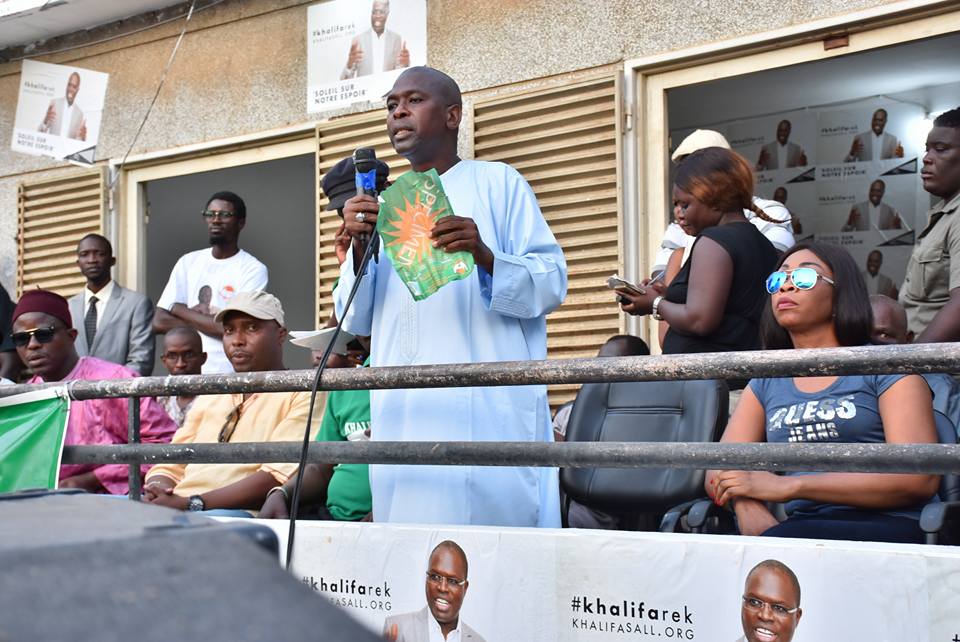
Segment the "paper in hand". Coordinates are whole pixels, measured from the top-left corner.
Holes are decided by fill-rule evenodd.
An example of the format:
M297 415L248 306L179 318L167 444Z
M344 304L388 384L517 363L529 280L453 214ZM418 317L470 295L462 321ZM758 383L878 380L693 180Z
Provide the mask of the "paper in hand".
M380 204L377 227L382 240L382 245L397 273L416 301L426 299L448 283L468 277L474 270L474 260L470 253L462 251L450 253L433 247L430 233L439 219L452 214L450 204L446 197L437 171L433 169L420 173L411 171L404 174L379 196Z
M333 337L336 328L324 328L324 329L312 331L289 331L290 341L295 345L311 349L317 351L324 351L327 347ZM345 354L347 351L347 344L356 337L353 335L343 330L342 329L338 336L332 352L334 354Z

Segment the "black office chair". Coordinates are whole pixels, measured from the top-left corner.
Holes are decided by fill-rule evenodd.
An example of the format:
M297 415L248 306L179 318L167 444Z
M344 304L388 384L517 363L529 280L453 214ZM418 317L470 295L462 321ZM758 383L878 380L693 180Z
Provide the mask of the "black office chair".
M725 382L709 380L691 381L633 382L584 385L577 396L567 429L566 441L595 442L715 442L722 433L728 417L729 393ZM655 514L654 529L661 515L667 508L703 495L704 471L679 468L669 469L605 469L565 468L560 471L561 487L565 494L562 515L566 526L571 499L590 508L636 517L635 524L640 524L642 515Z
M936 499L922 508L919 525L925 533L925 544L960 544L960 475L943 475ZM667 511L661 523L660 532L680 532L726 534L739 534L732 512L715 504L708 497L682 503ZM952 444L958 443L957 431L952 421L941 412L933 410L939 443ZM774 504L769 506L780 521L787 517L781 504Z
M920 525L925 534L926 544L960 544L960 475L942 475L938 494L939 502L933 502L926 505L921 512ZM934 413L939 442L943 444L954 444L958 442L956 427L950 419L935 409Z

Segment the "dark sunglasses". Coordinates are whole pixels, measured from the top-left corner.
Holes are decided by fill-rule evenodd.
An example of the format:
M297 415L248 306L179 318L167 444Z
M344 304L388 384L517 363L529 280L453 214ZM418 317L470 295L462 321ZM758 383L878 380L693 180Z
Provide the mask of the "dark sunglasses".
M241 417L241 412L244 404L242 402L231 411L222 427L218 437L218 443L225 443L229 442Z
M786 282L789 279L796 288L802 290L808 290L813 288L816 284L818 279L822 279L832 286L836 286L835 282L831 279L823 275L818 273L815 269L807 267L802 267L786 271L776 271L769 275L766 281L766 288L768 293L772 294L778 291Z
M58 328L51 326L47 327L42 327L22 332L16 332L11 335L11 339L16 347L26 347L34 336L39 343L44 344L51 342L56 335Z

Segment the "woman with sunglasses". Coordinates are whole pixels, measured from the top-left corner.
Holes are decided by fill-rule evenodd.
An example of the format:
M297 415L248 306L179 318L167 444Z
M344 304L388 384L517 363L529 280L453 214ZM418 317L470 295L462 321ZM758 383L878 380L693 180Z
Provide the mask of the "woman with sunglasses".
M697 236L688 259L667 288L658 282L643 281L644 293L621 289L617 290L623 310L634 315L651 315L670 324L662 345L664 353L690 353L755 349L759 347L758 326L765 299L762 284L776 260L777 251L767 238L745 217L744 210L749 209L765 220L773 220L753 204L753 174L749 163L739 154L720 147L710 147L694 151L678 165L673 190L674 209L677 222L689 236ZM744 381L732 386L743 388Z
M936 492L939 479L936 475L860 473L789 473L783 476L767 472L708 471L705 487L716 503L734 509L741 534L753 535L920 543L924 539L918 523L920 509ZM936 437L930 389L919 375L826 376L751 380L723 435L722 442L832 443L935 443ZM800 243L787 252L765 283L770 296L760 331L766 349L823 348L866 345L871 341L872 314L865 283L852 257L842 248L824 243ZM789 519L779 524L764 502L784 503Z

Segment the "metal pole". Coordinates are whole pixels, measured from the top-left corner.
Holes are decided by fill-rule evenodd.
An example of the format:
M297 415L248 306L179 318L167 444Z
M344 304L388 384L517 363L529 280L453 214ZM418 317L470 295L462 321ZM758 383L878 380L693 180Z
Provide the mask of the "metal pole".
M308 462L434 465L535 466L582 468L679 468L825 472L829 471L903 473L960 474L960 445L827 443L819 444L723 443L682 443L660 442L610 443L576 442L554 443L526 442L315 442L310 445ZM169 445L153 444L98 446L66 446L62 462L75 464L143 462L220 463L298 462L301 444L295 442Z
M858 374L960 372L960 343L924 344L735 352L607 358L600 358L339 369L325 370L320 385L322 390L432 388L668 380L715 379L746 379L758 377L817 376ZM72 400L142 396L304 391L312 388L313 370L195 375L68 382ZM26 392L57 384L2 386L0 396Z
M132 397L128 399L128 444L139 444L141 435L140 408L140 397ZM140 501L142 491L139 462L131 462L129 468L129 499L136 501Z

